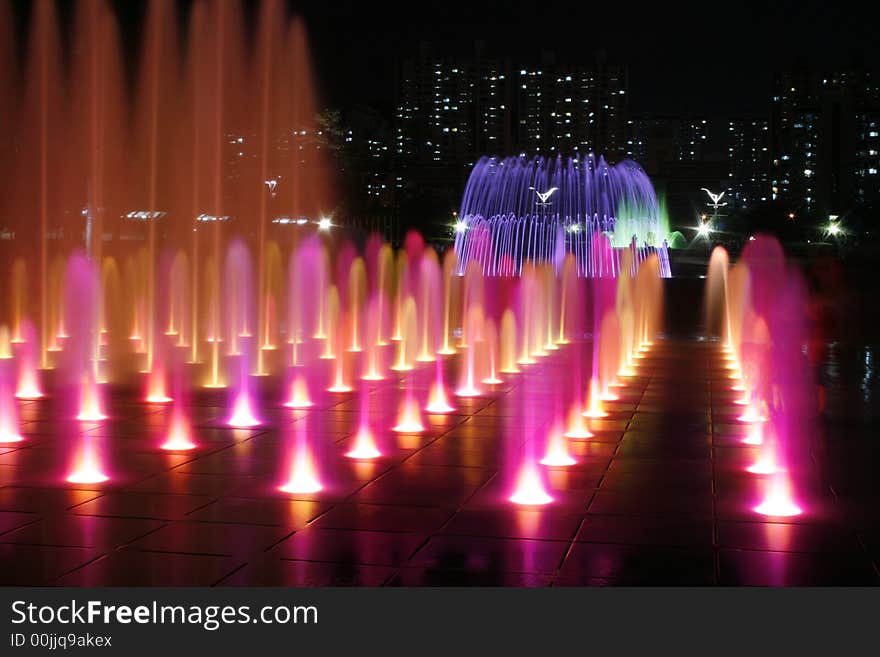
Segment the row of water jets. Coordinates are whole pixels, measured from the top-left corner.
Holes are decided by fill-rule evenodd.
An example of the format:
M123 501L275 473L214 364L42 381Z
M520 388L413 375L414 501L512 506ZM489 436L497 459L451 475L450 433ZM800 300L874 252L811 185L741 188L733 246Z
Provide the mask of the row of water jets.
M109 441L84 430L107 419L108 389L137 381L145 404L170 406L160 450L183 453L201 447L189 404L197 387L222 390L228 399L224 424L235 429L271 426L262 416L266 406L291 408L280 487L288 495L319 493L332 458L308 434L307 417L357 395L359 424L345 457L358 460L381 459L408 437L426 431L431 416L455 413L466 398L510 395L511 416L500 420L511 501L521 505L550 503L545 470L575 465L569 443L591 438L597 421L616 413L613 402L623 397L662 329L663 283L656 254L612 278L585 279L577 275L575 258L569 254L558 274L549 263L526 267L519 278L485 277L477 261L466 264L463 276L453 249L441 256L413 233L399 252L375 238L362 251L312 235L290 251L286 269L268 272L270 296L258 305L249 249L234 239L227 248L222 279L195 288L206 293L207 322L188 322L186 291L192 289L177 256L159 270L160 303L154 316L143 313L143 275L132 262L120 266L107 256L101 267L81 254L70 255L55 284L62 290L52 324L49 369L39 369L39 342L22 293L15 296L11 325L0 330L0 443L24 441L18 426L18 404L49 396L84 428L71 430L67 482L80 485L100 484L113 476ZM792 491L805 417L798 317L804 295L775 242L761 237L750 245L740 262L731 269L722 248L713 253L707 281L707 322L720 336L731 391L742 408L735 421L751 427L744 441L759 446L760 457L748 470L768 479L767 496L755 510L775 517L800 513ZM398 407L393 423L379 427L371 394L377 381L391 379ZM149 323L160 337L149 361L143 337ZM256 333L258 306L270 309L264 332ZM120 269L131 272L131 279L117 276Z

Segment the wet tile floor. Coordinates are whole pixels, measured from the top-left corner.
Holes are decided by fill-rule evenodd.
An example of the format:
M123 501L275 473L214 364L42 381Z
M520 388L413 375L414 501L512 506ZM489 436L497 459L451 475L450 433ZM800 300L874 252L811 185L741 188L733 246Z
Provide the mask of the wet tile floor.
M401 381L375 383L370 394L370 417L385 454L374 463L343 458L358 423L359 396L339 395L309 412L263 406L264 426L249 431L223 428L224 397L204 393L189 408L199 446L193 453L163 453L159 450L169 409L137 403L133 391L113 391L108 421L88 425L64 422L50 400L27 403L22 410L24 442L0 449L0 585L282 585L286 586L475 585L530 586L661 585L877 585L880 559L879 495L873 475L879 454L863 407L847 410L845 401L864 380L835 370L811 455L819 478L804 494L806 513L795 518L766 520L751 510L760 494L760 478L743 471L756 452L740 442L744 435L718 345L693 341L659 341L642 362L618 401L607 403L608 418L591 422L594 438L569 441L576 466L546 469L553 503L543 507L517 507L510 503L511 428L525 423L522 387L535 403L552 403L553 391L530 383L534 368L484 397L458 399L456 414L425 416L428 430L420 436L378 431L393 424ZM313 444L325 489L318 494L293 496L278 492L289 435L298 422ZM78 432L95 436L106 446L111 482L78 487L64 482L64 459ZM565 360L556 357L533 367L565 367Z

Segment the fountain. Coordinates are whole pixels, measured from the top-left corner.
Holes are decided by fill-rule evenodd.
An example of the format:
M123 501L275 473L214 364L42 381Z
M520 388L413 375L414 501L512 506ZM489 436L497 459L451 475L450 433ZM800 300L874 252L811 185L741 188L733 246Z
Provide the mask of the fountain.
M735 417L750 429L742 442L756 451L756 459L744 468L749 473L763 478L763 493L753 510L760 515L782 517L799 515L804 511L798 500L810 479L809 437L811 433L809 393L810 387L806 360L800 348L805 339L804 319L805 295L802 277L795 267L787 263L780 244L773 238L760 235L749 242L736 266L731 269L727 253L717 246L710 259L706 290L704 323L708 331L720 334L724 366L730 373L731 389L742 395L733 401Z
M660 275L670 277L667 247L668 222L646 174L636 163L628 160L610 166L601 155L597 160L592 154L581 158L510 157L503 159L483 157L474 166L464 191L458 220L455 225L455 250L461 275L467 262L478 261L484 274L491 276L521 275L525 262L552 262L558 274L566 252L574 255L577 275L588 277L617 276L621 270L620 252L630 251L638 263L654 252L660 259ZM617 248L597 249L593 245L601 240L612 244Z
M258 495L326 502L373 489L366 479L419 453L405 466L445 472L453 440L472 442L464 456L469 471L497 469L485 491L498 507L562 505L594 453L608 461L621 455L605 445L612 426L628 426L636 410L653 375L669 266L669 222L648 178L634 162L607 163L602 157L481 159L474 168L463 195L454 248L437 249L412 231L397 248L378 235L354 239L336 193L330 149L325 147L304 27L279 0L262 2L251 31L238 1L210 0L193 4L186 26L170 0L150 0L135 67L123 68L113 11L101 0L77 3L68 44L60 37L52 0L35 0L23 67L27 86L15 98L17 152L3 150L0 173L12 180L3 215L13 217L16 238L0 243L4 258L0 344L0 442L10 464L33 451L30 421L53 413L44 450L58 450L65 469L53 485L90 490L126 482L129 449L138 467L170 468L198 462L203 453L257 481ZM761 499L749 500L748 513L787 518L808 511L803 485L810 417L801 382L809 379L800 352L804 285L773 240L758 236L734 266L723 249L712 254L707 283L707 330L719 337L711 345L714 382L729 396L718 402L741 450L750 454L735 475L762 485ZM114 440L134 425L149 433L149 440ZM0 74L8 78L16 67L0 58ZM484 450L497 449L498 462L483 461ZM70 67L59 65L70 49Z

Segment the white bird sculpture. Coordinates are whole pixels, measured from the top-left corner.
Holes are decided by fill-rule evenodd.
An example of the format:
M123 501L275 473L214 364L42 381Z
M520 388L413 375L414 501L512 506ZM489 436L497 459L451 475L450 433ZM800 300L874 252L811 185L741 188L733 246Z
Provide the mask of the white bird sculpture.
M543 193L536 190L535 191L541 202L541 204L547 204L547 201L552 194L559 188L553 187Z
M701 188L702 191L705 191L712 200L714 205L719 205L719 202L726 192L722 191L720 194L716 194L712 193L709 189L705 188Z

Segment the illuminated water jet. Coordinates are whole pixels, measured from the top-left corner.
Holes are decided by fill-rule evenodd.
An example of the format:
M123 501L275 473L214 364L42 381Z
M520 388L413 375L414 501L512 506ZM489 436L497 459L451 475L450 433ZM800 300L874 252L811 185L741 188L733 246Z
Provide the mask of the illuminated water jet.
M305 419L294 423L293 431L295 444L293 448L288 478L279 489L282 492L290 494L313 494L321 491L323 487L320 481L317 468L311 451L308 446L306 438L307 428Z
M168 451L187 451L195 448L196 444L192 440L190 431L182 409L175 406L172 416L167 436L165 442L161 445L161 449Z
M174 400L166 394L166 382L163 368L160 364L155 363L153 369L148 375L148 394L145 400L149 403L158 404L166 404Z
M66 479L67 482L75 484L94 484L106 482L109 478L102 470L94 437L85 436L83 441L75 458L75 464L72 472Z
M351 450L345 453L345 457L361 460L366 460L378 458L382 455L376 444L374 435L368 426L361 426L355 435L354 444Z
M83 379L80 390L80 402L77 420L89 422L100 421L107 419L102 409L101 398L99 387L93 375L87 374Z
M252 409L250 398L247 391L241 391L236 396L233 406L233 411L227 423L229 427L238 428L250 428L260 425L260 421L255 415Z
M550 503L554 500L545 490L540 474L533 463L527 463L523 465L518 478L515 492L509 497L509 501L518 505L532 506L545 505Z
M590 432L584 419L584 415L581 411L581 404L575 401L572 405L569 415L568 428L564 435L568 438L575 439L588 439L595 435Z
M311 407L313 403L310 398L305 377L298 373L294 378L291 387L290 397L284 404L285 407L296 409L303 409Z
M26 320L22 320L22 332L23 340L18 349L18 376L15 397L22 400L35 400L44 397L39 383L38 364L38 352L36 340L36 332L32 323Z
M792 495L791 484L786 472L778 470L769 480L764 498L760 504L754 508L755 512L764 516L789 517L800 515L803 511L795 502Z
M0 444L5 444L21 442L23 439L20 433L17 406L12 392L11 373L8 362L0 362Z
M559 426L555 426L551 428L548 438L545 456L539 462L546 466L565 467L577 464L576 460L570 455L567 442L565 436Z
M589 400L589 407L583 412L583 416L588 418L597 419L604 418L608 416L603 407L600 393L599 392L599 384L596 378L592 378L590 383Z
M400 405L397 422L392 431L399 433L419 433L424 431L418 404L414 396L408 391Z
M743 444L755 446L763 444L763 434L762 423L753 423L747 436L742 440Z

